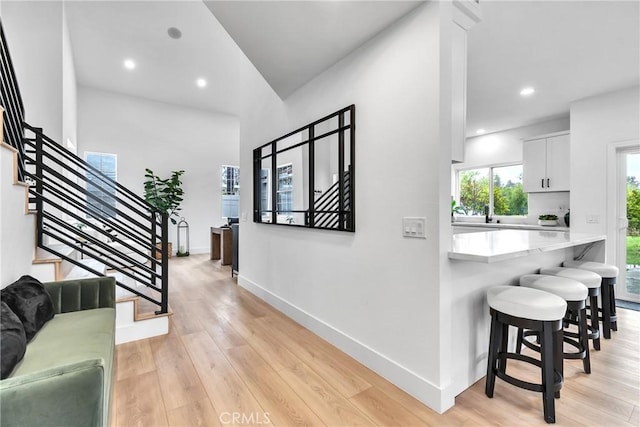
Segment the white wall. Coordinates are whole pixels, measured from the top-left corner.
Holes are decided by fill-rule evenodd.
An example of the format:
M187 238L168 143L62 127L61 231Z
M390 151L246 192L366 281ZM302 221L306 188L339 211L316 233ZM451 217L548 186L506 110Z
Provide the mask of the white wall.
M63 134L63 95L62 91L63 79L63 9L61 1L3 1L2 21L24 103L27 122L33 126L43 128L45 133L56 141L61 142Z
M77 140L77 82L74 61L69 32L66 19L66 14L63 14L62 37L62 66L63 70L62 81L62 138L59 142L64 146L71 148L66 143L71 142L72 146L76 146Z
M556 132L569 130L569 117L564 117L534 124L529 126L521 127L465 139L465 161L454 166L459 169L465 169L493 164L513 163L522 162L522 140L540 135Z
M608 262L612 262L614 236L611 232L611 228L615 228L615 216L608 212L608 190L607 186L608 176L612 171L608 170L607 160L611 147L617 142L640 140L640 87L636 86L622 90L588 98L574 102L570 107L571 122L571 223L573 232L604 234L608 232L607 255ZM599 217L599 223L586 223L586 215L595 215Z
M256 81L251 89L255 98L241 119L241 169L251 168L253 148L352 103L356 104L356 233L349 233L289 228L242 222L240 236L240 284L268 301L303 324L434 408L442 409L440 383L439 224L441 212L449 223L447 207L440 207L440 164L450 164L450 141L440 135L440 7L451 7L430 2L373 39L292 95L283 103ZM406 239L401 236L402 216L427 216L427 239ZM243 191L241 206L246 213L252 209L252 194ZM250 185L251 175L242 174L243 187Z
M144 168L149 168L162 177L169 177L171 171L186 170L183 176L184 200L180 214L190 225L190 248L192 253L204 253L210 251L210 226L222 226L221 211L221 165L239 165L239 134L238 119L231 117L194 109L142 99L80 86L78 90L78 152L81 157L85 151L116 153L118 157L118 181L136 193L143 195ZM176 229L171 225L169 235L176 251ZM250 177L251 166L246 166L240 176ZM244 180L244 185L250 186L251 180Z
M5 146L0 146L0 199L0 288L7 286L25 274L29 274L35 250L35 216L25 214L25 187L20 185L14 185L13 179L14 167L13 157L15 153Z
M465 161L452 166L453 171L492 165L519 163L523 161L522 153L523 139L556 132L569 130L569 116L546 121L527 126L479 136L466 139L465 144ZM561 219L570 207L570 199L569 192L557 192L553 193L529 193L528 214L526 218L520 218L500 217L501 222L516 223L536 223L539 215L544 214L557 214Z

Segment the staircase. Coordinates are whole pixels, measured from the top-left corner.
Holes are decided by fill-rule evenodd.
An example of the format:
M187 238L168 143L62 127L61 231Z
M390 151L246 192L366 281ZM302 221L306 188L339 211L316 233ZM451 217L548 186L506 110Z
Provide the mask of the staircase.
M350 219L353 216L348 214L351 208L350 200L351 196L350 170L343 173L341 178L332 185L314 202L313 209L313 224L315 228L344 229L351 229ZM310 220L307 215L307 226Z
M168 332L168 317L171 313L168 304L168 217L155 211L144 199L102 173L46 135L42 129L31 126L24 121L24 108L2 27L0 22L1 87L0 94L3 166L13 163L13 184L24 190L25 202L15 206L34 218L35 251L30 274L44 281L85 278L99 276L112 276L116 278L117 290L117 324L116 343L131 341ZM2 167L3 178L8 175ZM13 157L13 162L4 159Z

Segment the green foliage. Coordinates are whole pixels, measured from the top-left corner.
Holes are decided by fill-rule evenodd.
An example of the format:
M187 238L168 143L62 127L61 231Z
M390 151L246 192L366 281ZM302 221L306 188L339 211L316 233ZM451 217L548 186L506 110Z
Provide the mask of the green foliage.
M537 218L540 220L552 220L550 221L558 220L558 216L553 214L544 214L546 215L541 215Z
M485 176L481 177L479 172L476 170L471 170L469 171L464 171L460 173L460 202L466 209L468 215L484 215L484 206L489 205L489 179Z
M457 205L457 204L456 200L452 200L451 203L451 213L452 217L454 214L466 214L466 212L463 206L461 205Z
M155 175L152 170L145 168L144 196L145 200L153 207L156 212L169 215L168 216L174 226L177 222L174 217L178 217L178 211L181 210L180 205L183 200L184 191L181 187L182 183L180 177L184 174L184 170L178 171L173 171L171 177L167 179L162 179Z
M627 244L627 256L626 265L640 265L640 236L627 236L626 240Z
M628 234L636 236L640 236L640 188L631 184L627 185L627 217L629 222L628 227Z
M475 215L484 215L484 206L489 204L489 180L486 176L482 176L477 170L470 170L460 172L460 201L466 214ZM523 190L522 182L514 183L510 180L505 184L501 182L499 175L495 175L494 180L493 191L494 207L493 211L495 215L526 215L528 210L528 199L527 195Z

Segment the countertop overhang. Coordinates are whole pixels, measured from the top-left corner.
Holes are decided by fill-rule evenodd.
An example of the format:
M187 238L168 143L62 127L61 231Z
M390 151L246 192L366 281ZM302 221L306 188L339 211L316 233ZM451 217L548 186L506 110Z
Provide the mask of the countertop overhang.
M503 229L491 231L456 234L452 236L452 248L448 255L450 259L487 263L497 262L538 253L556 250L602 241L606 239L606 235L552 231L510 230Z

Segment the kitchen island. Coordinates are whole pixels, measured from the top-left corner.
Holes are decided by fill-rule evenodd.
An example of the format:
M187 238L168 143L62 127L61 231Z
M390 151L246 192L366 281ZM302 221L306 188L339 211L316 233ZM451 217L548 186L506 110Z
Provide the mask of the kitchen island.
M454 234L452 240L452 246L448 257L452 259L490 263L531 255L537 253L546 252L592 244L604 241L606 237L602 235L583 234L557 231L540 231L504 229L504 230Z
M490 287L498 285L517 285L520 276L539 272L540 268L560 266L564 260L579 259L604 262L605 236L555 231L543 231L500 229L500 230L453 234L451 238L451 248L447 255L450 275L450 287L442 290L444 299L450 299L450 326L445 326L446 334L450 335L451 357L450 399L455 396L483 377L486 373L490 318L485 294Z

